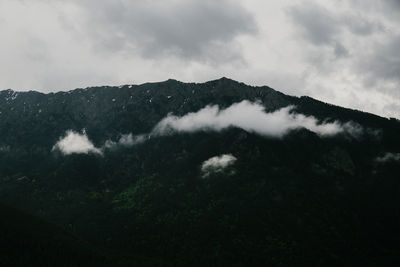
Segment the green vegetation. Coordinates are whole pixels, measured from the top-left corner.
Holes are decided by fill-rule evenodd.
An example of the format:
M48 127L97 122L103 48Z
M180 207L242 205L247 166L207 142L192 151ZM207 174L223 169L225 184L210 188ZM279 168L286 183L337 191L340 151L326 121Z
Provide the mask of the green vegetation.
M8 248L0 253L0 265L81 266L95 265L118 266L165 266L215 265L220 266L300 266L390 266L400 262L400 178L400 163L395 161L377 162L376 158L388 152L400 153L400 122L330 105L306 97L298 98L286 96L267 87L250 87L225 78L203 84L187 84L174 81L122 88L100 87L46 95L33 92L21 93L13 100L7 99L9 91L0 91L0 202L17 209L0 208L0 246ZM268 112L293 103L298 111L325 120L353 121L364 126L364 132L356 138L343 134L325 138L303 129L293 131L280 139L265 138L236 128L217 133L180 134L150 139L144 143L105 152L104 156L79 154L65 156L50 150L67 128L79 131L84 128L95 145L103 144L107 139L117 140L121 134L147 132L170 111L180 115L197 110L211 103L226 106L244 99L260 99ZM203 162L211 157L230 153L238 159L226 172L213 173L204 180L200 169Z
M1 235L0 236L0 266L75 266L79 265L92 266L104 266L111 261L90 245L71 234L61 230L59 228L17 210L2 206L0 206L0 212L2 215L0 222Z

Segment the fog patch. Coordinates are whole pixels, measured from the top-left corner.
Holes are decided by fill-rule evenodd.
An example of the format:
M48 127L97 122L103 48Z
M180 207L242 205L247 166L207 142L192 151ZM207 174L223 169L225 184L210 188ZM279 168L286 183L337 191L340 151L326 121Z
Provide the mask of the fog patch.
M156 125L151 134L161 136L176 133L174 132L191 133L201 131L214 131L218 132L233 127L241 128L246 131L269 137L282 137L291 130L299 128L305 128L321 136L331 136L343 132L347 132L351 134L362 131L361 126L357 127L354 124L348 123L344 125L337 121L327 123L319 122L314 116L307 116L293 112L295 106L288 106L267 114L264 107L259 103L253 103L245 100L239 103L236 103L225 109L220 109L218 105L209 105L197 112L187 114L181 117L169 114Z
M0 146L0 153L3 152L9 152L10 150L10 146L6 145L2 146Z
M215 173L221 172L228 167L234 164L237 159L237 158L230 154L224 154L222 155L213 157L203 162L201 168L202 173L204 178L209 176L210 174Z
M360 124L350 121L343 124L342 125L343 131L350 134L353 137L358 138L362 136L366 131ZM373 135L378 135L378 131L377 130L373 130L368 128L367 131L368 134Z
M376 162L380 163L393 162L400 162L400 153L395 153L387 152L382 156L375 158Z
M107 140L101 147L96 147L89 139L85 131L81 133L76 132L72 130L66 130L65 136L61 137L57 143L53 146L52 151L60 151L63 155L78 154L87 154L92 153L100 155L103 155L108 148L109 150L116 149L122 147L129 147L145 142L149 135L133 135L132 133L126 134L122 134L118 140L118 141Z
M67 130L65 136L60 138L58 142L53 146L52 151L59 150L63 155L78 154L87 154L92 153L102 155L102 151L94 146L94 145L89 139L85 131L81 133L75 132L72 130Z
M267 113L261 103L246 100L234 104L224 109L220 109L218 105L208 105L196 112L189 113L180 117L170 113L160 121L156 125L151 132L143 134L135 135L131 133L121 135L117 141L109 140L105 141L101 147L95 147L86 134L86 132L78 133L72 130L68 130L65 135L53 146L52 150L59 150L65 155L77 153L86 154L93 153L102 155L107 150L117 149L121 147L131 147L145 142L152 137L157 137L181 133L192 133L202 131L210 131L219 132L234 127L266 137L281 138L290 131L299 128L304 128L317 134L322 137L332 136L337 134L344 133L351 137L358 138L365 132L370 133L360 125L354 122L350 122L342 123L338 121L329 122L325 121L321 122L314 117L294 112L295 106L288 106L280 109L273 112ZM229 158L223 157L222 162Z
M121 136L117 142L111 140L107 140L103 146L103 150L106 149L112 149L120 147L128 147L136 145L142 143L146 141L146 135L134 135L131 133L127 134L125 134L121 135Z
M122 145L126 146L130 146L144 142L146 138L145 139L145 135L139 135L133 136L132 133L125 135L122 135L118 142Z

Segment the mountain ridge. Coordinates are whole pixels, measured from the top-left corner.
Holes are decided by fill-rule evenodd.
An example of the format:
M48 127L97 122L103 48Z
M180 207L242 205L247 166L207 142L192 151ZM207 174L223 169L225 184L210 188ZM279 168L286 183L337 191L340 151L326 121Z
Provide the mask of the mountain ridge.
M16 94L9 90L0 92L0 202L23 211L73 234L97 247L117 251L123 261L144 260L143 265L274 265L368 265L377 266L400 261L400 240L398 207L400 182L398 178L400 151L400 125L397 121L324 103L308 97L291 97L267 87L253 87L225 78L200 84L170 81L122 87L93 87L49 94L30 92ZM325 135L318 131L325 126L334 128L332 134ZM152 134L159 122L163 122L160 134ZM268 128L281 130L271 135ZM356 134L348 134L348 129L356 130Z
M71 94L84 91L92 91L98 89L111 89L116 90L124 88L124 89L129 88L129 89L134 88L138 89L141 87L155 86L166 85L168 86L173 85L205 85L207 84L212 85L221 84L224 86L231 84L245 86L249 88L259 89L266 90L272 90L277 93L284 95L288 97L302 99L307 99L329 105L335 107L339 107L350 110L364 113L382 118L400 120L396 118L390 118L379 115L369 112L361 110L345 107L327 102L322 101L312 97L304 95L299 97L285 94L266 85L258 86L254 86L250 85L225 77L221 77L221 78L204 82L184 82L174 79L168 79L164 81L156 82L147 82L139 84L127 84L115 86L107 85L91 86L83 88L77 88L69 90L64 91L48 92L47 93L34 90L22 91L15 90L9 89L0 90L0 96L5 95L4 98L8 95L11 99L20 94L25 94L48 95Z

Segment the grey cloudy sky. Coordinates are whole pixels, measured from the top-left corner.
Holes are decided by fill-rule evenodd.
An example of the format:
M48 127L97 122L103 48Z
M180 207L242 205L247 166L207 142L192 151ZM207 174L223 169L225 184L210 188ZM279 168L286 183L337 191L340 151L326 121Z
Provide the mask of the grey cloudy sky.
M268 85L285 93L296 95L309 95L320 100L385 116L400 117L400 0L340 0L336 1L320 0L241 0L134 0L0 0L0 89L55 91L98 85L138 84L151 81L160 81L172 78L183 81L202 82L224 76L253 85Z

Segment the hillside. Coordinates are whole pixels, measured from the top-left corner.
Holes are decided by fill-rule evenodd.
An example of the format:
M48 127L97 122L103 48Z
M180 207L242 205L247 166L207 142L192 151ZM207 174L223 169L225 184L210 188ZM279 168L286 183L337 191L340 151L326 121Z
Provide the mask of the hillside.
M2 248L0 252L0 266L74 266L78 265L95 266L101 266L110 260L103 256L87 243L72 235L52 225L17 210L0 205L0 212L2 219L0 222L0 244Z
M295 97L286 95L267 87L253 87L225 78L201 84L183 83L175 80L137 85L94 87L58 93L18 92L8 90L0 92L0 202L19 209L76 236L89 244L117 254L121 262L135 262L141 265L284 265L361 265L374 266L391 265L400 260L400 209L400 183L398 176L400 169L400 121L327 104L308 97Z

